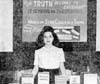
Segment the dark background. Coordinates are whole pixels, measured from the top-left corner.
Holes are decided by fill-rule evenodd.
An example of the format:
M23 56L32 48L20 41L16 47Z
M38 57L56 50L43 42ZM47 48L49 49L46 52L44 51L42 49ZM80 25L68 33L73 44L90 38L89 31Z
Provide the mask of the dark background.
M71 42L61 43L62 48L63 47L65 54L66 61L65 64L66 69L70 69L77 72L82 72L86 71L86 67L89 66L90 66L90 71L94 73L95 72L100 73L100 52L96 52L96 0L88 0L88 4L87 19L87 42ZM22 30L23 26L22 22L23 8L23 0L13 0L13 33L13 52L0 52L0 81L2 77L6 77L5 72L7 73L11 71L22 70L28 69L32 69L34 66L33 67L34 57L34 53L35 47L36 47L34 43L22 42ZM4 75L3 73L4 71Z

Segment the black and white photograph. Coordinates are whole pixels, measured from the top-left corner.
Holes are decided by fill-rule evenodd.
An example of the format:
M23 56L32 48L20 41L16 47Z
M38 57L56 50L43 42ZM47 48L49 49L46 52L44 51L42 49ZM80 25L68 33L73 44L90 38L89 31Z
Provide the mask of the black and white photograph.
M100 27L100 0L0 0L0 84L100 84Z

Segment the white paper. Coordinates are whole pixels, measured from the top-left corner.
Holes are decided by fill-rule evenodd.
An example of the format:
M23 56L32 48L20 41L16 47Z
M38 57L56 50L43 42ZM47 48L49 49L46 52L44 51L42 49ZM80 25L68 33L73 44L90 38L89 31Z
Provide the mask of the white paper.
M0 52L12 52L13 50L13 0L0 0Z
M84 84L97 84L97 74L84 74Z
M97 26L96 31L96 51L100 51L100 0L97 0L97 8L96 6L97 10L97 19L96 23L97 21L97 25L96 28Z

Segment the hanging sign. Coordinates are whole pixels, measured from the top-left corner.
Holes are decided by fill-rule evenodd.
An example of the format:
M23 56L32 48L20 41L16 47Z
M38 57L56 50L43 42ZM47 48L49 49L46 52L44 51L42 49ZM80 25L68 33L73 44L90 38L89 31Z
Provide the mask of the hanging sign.
M86 42L87 40L87 0L23 0L23 33L22 38L23 36L23 41L30 42L35 41L38 35L42 29L44 25L52 26L55 30L56 34L57 32L58 37L61 42Z

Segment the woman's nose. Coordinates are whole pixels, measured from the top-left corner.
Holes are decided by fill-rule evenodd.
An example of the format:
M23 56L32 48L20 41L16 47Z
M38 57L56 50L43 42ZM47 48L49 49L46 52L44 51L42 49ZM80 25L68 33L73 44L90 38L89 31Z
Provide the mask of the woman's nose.
M49 38L46 39L49 40Z

